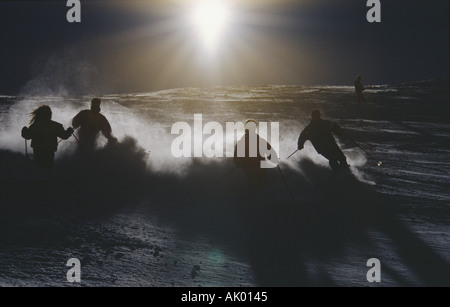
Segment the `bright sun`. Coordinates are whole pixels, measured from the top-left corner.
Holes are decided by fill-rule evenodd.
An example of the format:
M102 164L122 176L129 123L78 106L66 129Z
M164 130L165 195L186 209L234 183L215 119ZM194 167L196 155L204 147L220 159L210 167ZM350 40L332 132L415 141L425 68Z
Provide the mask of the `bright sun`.
M220 36L225 26L229 16L229 12L227 6L220 0L200 0L196 7L194 9L192 15L192 20L200 34L206 47L209 49L211 49L215 47Z

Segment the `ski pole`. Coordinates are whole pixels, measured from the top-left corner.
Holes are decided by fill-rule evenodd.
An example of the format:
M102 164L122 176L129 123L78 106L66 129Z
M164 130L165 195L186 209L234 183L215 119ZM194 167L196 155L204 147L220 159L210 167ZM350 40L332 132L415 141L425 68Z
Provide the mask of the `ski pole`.
M76 140L82 148L83 148L83 147L80 141L76 136L75 133L72 133L72 135Z
M377 162L377 167L380 167L382 165L382 161L380 161L377 159L376 159L366 150L357 142L354 140L350 138L347 138L351 141L356 145L364 152L365 152L368 157L373 160Z
M287 161L290 157L291 157L297 152L300 150L298 149L291 154L291 155L286 158Z
M28 176L29 174L29 161L28 152L27 145L27 141L25 138L24 142L25 140L24 144L25 142L25 148L26 164L26 170Z

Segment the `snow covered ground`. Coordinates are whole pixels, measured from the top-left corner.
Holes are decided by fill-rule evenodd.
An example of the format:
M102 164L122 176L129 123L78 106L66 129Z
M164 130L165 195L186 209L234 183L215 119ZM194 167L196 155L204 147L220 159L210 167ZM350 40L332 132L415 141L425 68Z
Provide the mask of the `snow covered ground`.
M101 148L91 156L84 152L73 138L61 142L56 156L55 179L51 182L37 180L30 162L32 177L27 177L23 140L20 136L21 127L28 124L28 113L41 104L49 104L53 111L53 119L68 127L71 119L80 109L88 108L91 97L0 97L0 153L1 157L0 214L0 285L66 286L67 260L74 257L81 260L82 285L93 286L375 286L450 285L450 251L449 246L450 206L450 136L449 107L450 89L448 81L431 80L414 84L371 86L365 92L367 103L357 105L353 88L344 86L273 86L188 88L146 93L102 96L102 113L108 118L119 141L114 147L100 143ZM218 184L214 184L235 167L230 158L173 158L169 147L176 136L170 134L171 125L180 120L193 124L193 114L203 114L203 121L234 122L252 118L259 121L280 123L280 167L286 183L277 168L270 169L268 184L264 189L253 190L238 169ZM354 177L333 174L322 157L307 143L303 151L286 160L295 149L299 133L308 124L311 110L320 109L325 118L335 121L345 129L338 141L348 158ZM378 258L381 262L382 281L377 285L366 281L368 258Z

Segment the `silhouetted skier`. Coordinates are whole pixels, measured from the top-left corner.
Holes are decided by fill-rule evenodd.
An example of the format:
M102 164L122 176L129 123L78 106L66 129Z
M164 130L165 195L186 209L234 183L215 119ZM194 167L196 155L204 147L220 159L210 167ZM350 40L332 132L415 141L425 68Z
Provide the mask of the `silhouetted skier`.
M355 92L357 96L357 101L358 103L362 103L365 102L365 98L363 94L364 88L364 87L361 82L362 78L360 75L358 75L354 83L355 85Z
M112 130L110 125L108 121L105 116L100 113L101 109L100 107L101 101L98 97L91 100L91 110L84 110L80 112L73 118L72 122L72 126L76 129L80 127L78 133L82 146L90 150L94 149L98 133L101 131L104 136L111 142L116 142L117 140L112 134Z
M51 120L52 114L51 108L47 105L43 105L31 112L30 128L23 127L21 133L22 137L28 140L31 139L31 146L33 149L34 161L44 169L49 172L53 169L54 159L54 154L57 150L58 143L57 138L58 137L62 139L68 139L74 131L70 126L66 131L60 123Z
M247 177L253 184L258 186L266 183L267 179L267 169L261 167L261 162L267 159L274 161L272 154L278 162L278 158L277 154L270 144L263 138L258 135L256 131L256 122L250 119L246 121L246 127L244 136L239 140L235 146L233 163L238 167L242 169ZM255 124L255 129L252 128L248 129L247 124L251 122ZM266 149L266 153L260 151L260 148Z
M300 150L304 148L304 144L308 139L312 143L317 152L329 160L329 165L333 170L337 170L343 167L348 167L347 161L345 156L337 144L332 134L333 133L340 135L342 130L338 125L330 121L321 119L320 110L313 110L311 122L304 129L301 133L298 140L298 149Z

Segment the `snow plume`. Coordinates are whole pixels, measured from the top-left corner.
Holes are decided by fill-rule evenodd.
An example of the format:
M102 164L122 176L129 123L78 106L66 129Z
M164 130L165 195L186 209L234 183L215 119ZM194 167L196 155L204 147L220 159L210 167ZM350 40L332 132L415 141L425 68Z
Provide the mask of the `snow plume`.
M97 72L94 65L80 58L75 51L66 50L61 54L54 54L42 65L38 65L37 71L34 77L25 84L21 90L21 95L30 96L60 96L79 95L96 92L98 88L96 77Z

